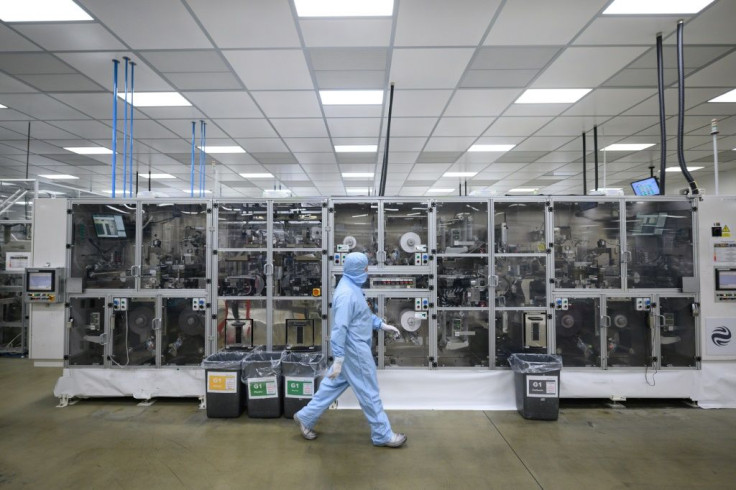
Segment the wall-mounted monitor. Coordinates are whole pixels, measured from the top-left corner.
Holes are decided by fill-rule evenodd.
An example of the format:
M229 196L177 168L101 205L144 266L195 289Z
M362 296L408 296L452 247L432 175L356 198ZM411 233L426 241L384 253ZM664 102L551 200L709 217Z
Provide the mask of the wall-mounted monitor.
M92 217L95 231L97 238L126 238L125 224L121 215L93 215Z
M631 186L635 195L640 196L645 196L660 195L660 189L658 181L656 177L650 177L648 178L632 182Z

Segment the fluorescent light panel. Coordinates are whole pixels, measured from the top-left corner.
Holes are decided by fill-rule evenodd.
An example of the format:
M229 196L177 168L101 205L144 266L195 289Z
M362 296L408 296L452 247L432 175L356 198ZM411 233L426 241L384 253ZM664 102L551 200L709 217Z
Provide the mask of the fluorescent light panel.
M71 175L65 174L50 174L40 175L39 173L39 177L41 177L52 180L66 180L79 179L79 177Z
M652 15L675 14L693 14L697 13L714 1L712 0L616 0L602 13L610 15Z
M150 175L150 179L153 180L171 179L175 179L176 177L172 175L164 173L151 173ZM140 173L139 176L145 179L149 179L149 174L147 173Z
M377 145L335 145L334 148L336 153L348 153L352 152L359 153L366 153L377 152Z
M200 146L198 146L199 149L204 151L209 154L230 154L247 153L242 147L238 146L207 146L203 148Z
M323 105L379 105L383 103L383 90L322 90L318 92Z
M736 89L733 90L707 101L713 103L721 103L736 102Z
M677 167L668 167L664 170L667 172L680 172L681 170L679 166ZM688 166L687 169L689 171L695 171L701 169L705 167L700 166L694 166L692 167Z
M539 189L537 188L513 188L506 192L513 193L528 193L535 192Z
M295 0L295 5L297 13L299 17L367 17L380 16L384 17L393 15L393 0Z
M132 98L134 107L172 107L191 106L190 102L177 92L136 92ZM131 98L131 93L128 94L128 99L125 99L125 93L118 93L118 97L129 102Z
M85 21L94 19L71 0L10 0L0 2L0 19L4 22L47 22L70 21Z
M478 172L463 172L459 171L455 172L453 171L449 171L451 172L445 172L442 177L471 177L475 176Z
M372 172L346 172L342 173L342 178L372 178L374 177L374 173Z
M347 187L346 188L346 193L351 194L368 194L369 189L367 188Z
M263 173L240 173L239 175L242 177L250 179L267 179L275 177L270 173L265 172Z
M528 89L514 102L521 104L561 103L572 103L576 102L592 90L590 89Z
M630 152L643 150L651 147L655 144L612 144L608 146L601 149L604 151L626 151Z
M65 150L78 154L83 155L91 155L108 154L112 154L112 150L104 147L64 147Z
M0 109L5 109L8 107L1 104L0 105Z
M510 150L517 145L509 144L506 145L502 144L476 144L471 146L468 150L468 152L505 152Z
M455 189L451 188L432 188L427 190L427 192L432 193L447 193L455 191Z

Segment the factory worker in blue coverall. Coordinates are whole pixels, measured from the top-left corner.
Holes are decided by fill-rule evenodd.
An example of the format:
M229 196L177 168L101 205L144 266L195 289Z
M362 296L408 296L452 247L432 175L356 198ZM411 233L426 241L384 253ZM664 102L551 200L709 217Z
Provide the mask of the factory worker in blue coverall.
M355 252L347 255L344 262L343 276L336 287L333 299L333 322L330 340L334 362L326 378L321 382L317 392L309 404L294 415L294 420L299 425L303 438L311 440L318 436L313 429L322 414L348 387L352 388L371 427L371 438L374 446L401 447L407 440L406 435L393 432L379 396L376 367L371 351L372 331L379 328L390 334L399 335L397 327L386 324L371 311L361 289L361 285L367 280L368 259L363 253Z

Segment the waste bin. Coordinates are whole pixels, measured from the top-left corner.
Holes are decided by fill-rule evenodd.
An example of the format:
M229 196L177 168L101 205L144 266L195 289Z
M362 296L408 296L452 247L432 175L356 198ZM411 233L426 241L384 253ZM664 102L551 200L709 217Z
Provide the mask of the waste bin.
M206 409L208 418L234 418L241 416L244 406L244 400L243 391L240 380L240 375L242 368L242 361L249 353L233 351L234 352L217 352L204 359L201 366L205 369L206 389Z
M292 418L296 412L308 404L317 390L327 368L326 357L320 352L286 352L282 358L282 371L284 390L284 399L283 406L285 418Z
M246 387L246 401L248 416L254 418L276 418L281 416L281 411L283 387L281 377L281 362L282 352L254 351L247 355L243 361L242 379Z
M515 353L509 356L509 362L514 372L517 410L525 419L549 420L557 420L559 413L559 397L560 371L562 367L562 358L556 355Z

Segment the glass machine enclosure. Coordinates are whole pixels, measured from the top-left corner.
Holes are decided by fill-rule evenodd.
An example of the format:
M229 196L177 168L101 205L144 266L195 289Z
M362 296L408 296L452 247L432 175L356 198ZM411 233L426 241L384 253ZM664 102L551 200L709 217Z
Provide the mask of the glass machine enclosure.
M327 256L323 239L326 208L326 202L321 200L300 201L222 202L217 204L217 248L216 252L217 288L217 349L259 345L269 349L292 347L323 347L324 282Z

